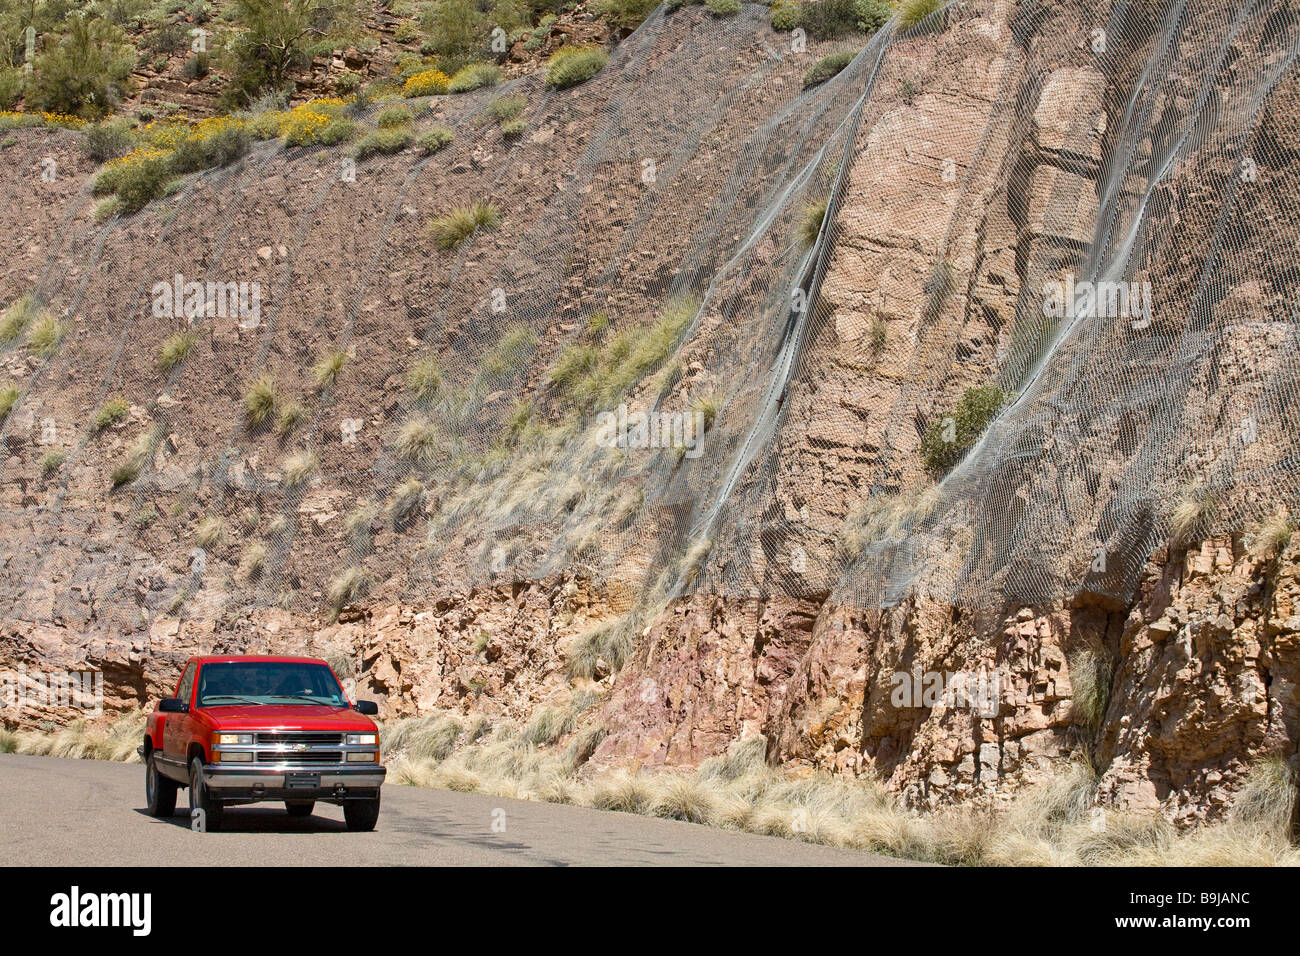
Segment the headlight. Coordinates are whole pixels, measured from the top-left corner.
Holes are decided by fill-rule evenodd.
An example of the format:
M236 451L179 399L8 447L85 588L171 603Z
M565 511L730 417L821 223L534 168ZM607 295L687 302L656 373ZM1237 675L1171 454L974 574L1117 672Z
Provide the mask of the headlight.
M253 753L246 751L221 751L214 754L215 762L248 762L253 760Z
M346 740L347 745L352 746L373 746L377 745L377 734L373 733L356 733L347 735Z
M249 733L225 733L219 732L214 735L214 743L221 746L239 745L250 746L253 744L253 734Z

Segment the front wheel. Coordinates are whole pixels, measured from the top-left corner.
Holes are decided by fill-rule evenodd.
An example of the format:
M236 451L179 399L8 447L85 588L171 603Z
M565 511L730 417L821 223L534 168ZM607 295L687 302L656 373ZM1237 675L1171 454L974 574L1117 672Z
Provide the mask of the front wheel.
M150 815L156 817L167 817L173 815L177 799L178 785L175 781L161 774L157 766L157 753L150 752L145 763L147 808Z
M189 796L191 816L196 809L203 811L203 829L209 832L219 831L223 821L223 807L220 801L213 798L203 782L203 765L200 757L195 757L190 763L190 787Z
M373 830L377 822L380 808L380 800L378 796L372 799L360 800L349 800L344 803L344 812L347 829L354 832L368 832Z

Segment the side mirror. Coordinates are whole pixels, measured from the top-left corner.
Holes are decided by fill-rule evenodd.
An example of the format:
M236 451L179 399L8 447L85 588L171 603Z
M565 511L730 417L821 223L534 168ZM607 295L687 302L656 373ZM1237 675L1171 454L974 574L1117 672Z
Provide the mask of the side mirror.
M362 715L373 716L378 715L379 710L378 706L374 701L366 700L358 700L354 706L354 710Z
M159 701L158 710L163 713L188 713L189 709L189 705L184 700L177 698L165 698Z

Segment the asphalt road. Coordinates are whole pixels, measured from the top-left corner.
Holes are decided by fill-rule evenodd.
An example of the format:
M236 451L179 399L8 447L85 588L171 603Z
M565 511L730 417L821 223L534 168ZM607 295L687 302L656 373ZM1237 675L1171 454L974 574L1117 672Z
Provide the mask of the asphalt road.
M144 811L143 765L0 754L0 862L13 866L298 865L820 865L899 866L908 862L880 856L622 813L386 784L379 824L373 833L347 833L340 807L320 803L309 819L290 818L279 804L261 804L229 809L222 833L192 833L182 790L175 817L155 820Z

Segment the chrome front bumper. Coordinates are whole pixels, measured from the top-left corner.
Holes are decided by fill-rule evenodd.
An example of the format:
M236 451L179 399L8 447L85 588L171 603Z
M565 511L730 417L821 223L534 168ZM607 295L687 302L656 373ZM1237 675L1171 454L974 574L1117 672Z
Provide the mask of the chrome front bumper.
M219 798L262 799L324 799L373 798L386 778L386 768L374 765L352 768L337 766L279 766L264 768L237 768L227 765L207 764L203 773L205 786ZM309 775L310 785L302 787L303 775Z

